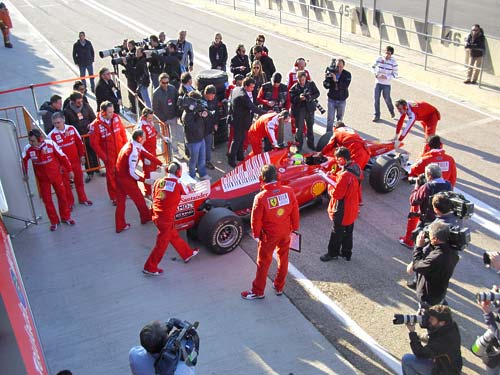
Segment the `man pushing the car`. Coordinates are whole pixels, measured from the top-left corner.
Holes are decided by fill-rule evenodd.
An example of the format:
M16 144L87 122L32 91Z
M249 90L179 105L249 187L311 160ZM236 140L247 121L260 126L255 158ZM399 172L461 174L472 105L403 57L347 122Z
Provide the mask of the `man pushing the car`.
M276 295L282 295L285 283L288 267L288 258L291 232L299 229L299 210L295 194L292 188L279 184L277 170L273 165L267 164L261 168L261 177L262 185L261 190L254 198L251 217L251 227L254 238L258 240L257 271L251 290L241 292L242 298L250 300L257 299L263 299L267 276L275 248L277 249L278 259L278 265L277 274L273 283Z

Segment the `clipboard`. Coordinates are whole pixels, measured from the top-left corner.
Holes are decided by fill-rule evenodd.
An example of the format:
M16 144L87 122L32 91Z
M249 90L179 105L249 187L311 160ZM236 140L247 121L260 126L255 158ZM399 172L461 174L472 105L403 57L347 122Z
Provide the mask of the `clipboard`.
M297 231L292 231L290 235L290 242L289 249L296 252L301 253L302 237L302 235Z

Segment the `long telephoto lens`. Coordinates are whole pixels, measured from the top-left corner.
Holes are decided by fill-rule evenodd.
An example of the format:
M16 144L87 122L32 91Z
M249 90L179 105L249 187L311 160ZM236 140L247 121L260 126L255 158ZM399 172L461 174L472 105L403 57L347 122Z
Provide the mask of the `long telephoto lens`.
M481 302L488 301L500 301L500 293L497 293L489 291L490 292L481 292L476 294L476 297L477 301Z

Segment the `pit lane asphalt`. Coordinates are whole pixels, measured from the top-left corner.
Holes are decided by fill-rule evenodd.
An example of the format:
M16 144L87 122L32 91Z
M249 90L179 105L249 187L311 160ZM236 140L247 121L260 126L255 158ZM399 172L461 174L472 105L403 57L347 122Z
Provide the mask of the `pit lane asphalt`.
M386 195L376 194L365 180L363 187L365 205L356 224L354 256L352 262L321 263L318 258L325 250L328 239L330 225L326 213L326 206L309 208L301 212L301 223L305 246L303 254L291 254L291 262L318 287L338 303L348 314L393 355L398 358L408 350L406 328L391 325L392 312L413 312L415 307L414 293L404 287L405 279L404 266L411 254L394 240L404 231L410 186L402 183L396 191ZM40 0L31 2L13 1L17 8L60 50L71 60L71 48L80 30L85 30L96 51L112 47L125 38L131 37L137 40L148 35L150 31L165 31L169 37L175 37L178 29L185 28L195 49L195 70L200 70L200 63L206 64L208 48L215 32L221 31L231 57L237 43L243 41L249 51L257 31L177 4L158 4L152 1L142 2L140 9L130 1L106 1L106 6L115 10L114 17L109 17L97 11L99 4L93 1L84 2L60 1L49 2ZM395 81L393 88L393 99L400 97L431 102L441 111L442 119L438 126L438 134L443 136L448 153L454 156L458 164L458 187L498 209L499 178L498 170L499 155L497 147L499 121ZM480 373L480 362L467 350L475 337L484 331L480 310L474 306L473 294L494 284L498 278L492 273L484 270L480 257L482 250L500 250L498 233L493 233L470 221L474 244L463 254L450 285L448 301L457 314L461 330L466 373ZM290 280L286 292L287 296L362 373L380 374L386 371L361 342L343 327L316 301L312 300L296 282ZM354 75L344 120L366 137L388 139L394 134L394 120L376 124L371 123L373 78L372 74L347 62L346 68ZM309 61L308 68L320 87L323 70L330 58L319 51L301 48L297 43L268 35L267 42L278 71L286 75L297 56L305 56ZM418 126L407 139L405 148L416 156L421 149L422 131ZM214 155L217 167L227 172L224 147L219 147ZM246 237L240 246L251 256L255 256L255 241ZM136 22L117 22L117 14L125 15ZM95 72L102 66L109 65L109 61L97 59L95 66ZM326 92L321 90L321 104L326 108ZM382 117L389 117L382 103ZM151 12L153 5L158 11ZM343 51L332 51L337 55ZM490 216L488 220L499 220ZM219 177L221 172L212 175Z

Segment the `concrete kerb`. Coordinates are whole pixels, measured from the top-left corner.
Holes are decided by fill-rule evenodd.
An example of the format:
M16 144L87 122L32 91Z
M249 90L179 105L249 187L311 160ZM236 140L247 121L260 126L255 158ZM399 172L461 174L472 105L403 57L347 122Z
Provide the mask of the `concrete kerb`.
M198 7L231 19L237 19L249 25L307 44L312 48L316 47L332 52L332 57L339 55L338 51L343 51L340 55L348 60L348 64L358 65L365 69L370 69L378 54L378 41L365 36L362 43L353 43L353 45L338 42L338 36L330 36L314 33L308 33L305 26L297 27L296 18L283 16L283 21L288 23L269 22L269 17L274 19L275 15L259 10L260 16L266 13L267 17L257 17L245 10L239 9L235 10L227 6L201 0L191 1ZM462 82L466 74L466 69L460 69L455 73L455 77L442 74L445 70L448 74L452 72L448 63L439 64L433 61L427 72L417 61L423 61L423 55L418 53L406 50L397 46L395 56L398 61L401 81L420 88L426 91L435 91L462 104L466 103L483 111L500 115L499 96L497 91L484 88L480 89L473 86L465 86Z

